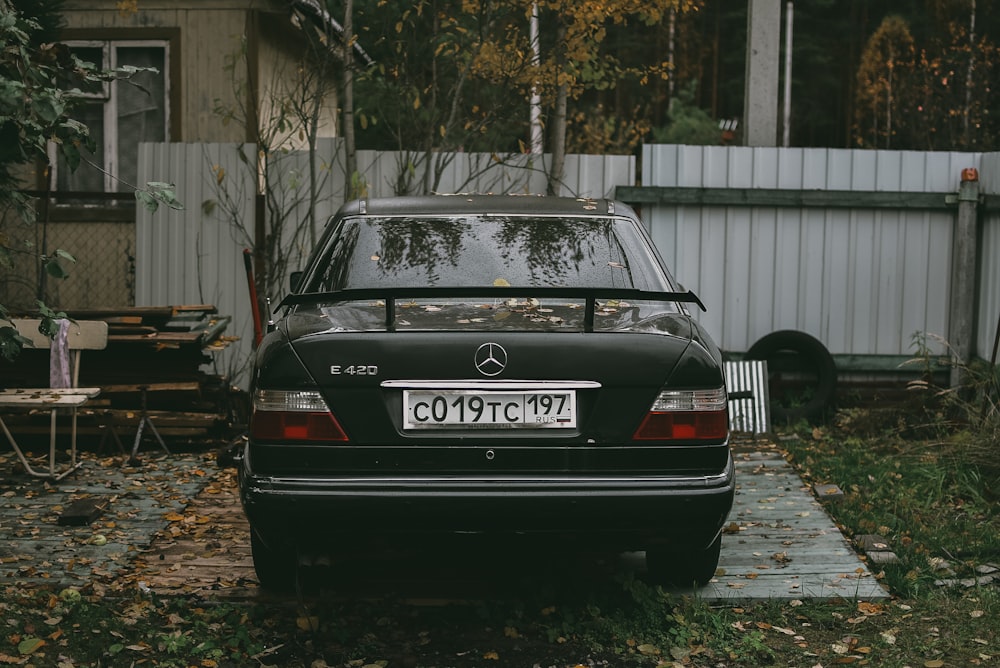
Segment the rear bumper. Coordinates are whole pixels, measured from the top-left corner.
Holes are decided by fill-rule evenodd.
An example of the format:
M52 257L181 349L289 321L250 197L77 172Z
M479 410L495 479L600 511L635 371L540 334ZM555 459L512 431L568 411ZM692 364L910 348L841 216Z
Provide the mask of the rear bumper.
M345 545L461 533L512 534L585 540L587 545L626 550L662 545L684 549L704 549L720 534L732 505L735 491L734 468L731 456L724 471L713 475L624 477L573 476L543 477L537 475L490 477L444 476L356 478L348 477L279 477L254 475L248 458L244 458L239 473L241 500L253 531L268 545L301 549L335 548Z

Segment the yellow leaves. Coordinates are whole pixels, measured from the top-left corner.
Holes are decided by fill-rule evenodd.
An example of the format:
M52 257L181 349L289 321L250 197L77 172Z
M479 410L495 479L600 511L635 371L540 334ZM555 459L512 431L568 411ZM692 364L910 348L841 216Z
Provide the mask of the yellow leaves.
M117 0L116 7L121 17L128 17L138 12L138 0Z
M315 632L319 630L320 624L319 617L314 615L302 615L296 618L296 625L299 630L306 632Z
M884 614L886 613L886 607L882 604L865 601L860 601L857 606L858 611L867 616L872 616Z
M660 652L659 648L654 645L649 643L645 643L637 646L636 649L639 653L645 656L658 656Z
M498 653L494 651L490 651L483 654L483 659L496 661L500 658Z

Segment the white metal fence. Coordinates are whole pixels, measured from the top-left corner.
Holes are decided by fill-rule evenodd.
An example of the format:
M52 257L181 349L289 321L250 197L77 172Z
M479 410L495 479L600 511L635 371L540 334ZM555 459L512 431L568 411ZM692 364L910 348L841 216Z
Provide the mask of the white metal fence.
M184 211L161 208L153 214L141 209L137 216L136 305L216 304L220 313L234 317L227 333L240 338L216 359L221 371L243 385L247 380L245 372L252 349L253 320L242 251L253 244L254 227L256 147L246 144L205 144L151 143L139 145L139 182L157 181L175 183ZM423 192L428 162L438 167L434 193L495 192L544 193L546 185L544 168L550 157L461 153L431 156L430 162L420 154L358 151L358 169L370 197ZM636 159L632 156L594 156L568 155L562 196L612 197L617 186L636 182ZM310 175L307 151L274 155L269 173L280 182L276 196L292 221L307 220L309 199L303 195ZM335 139L322 141L315 155L319 187L316 220L320 227L344 200L342 142ZM309 251L308 234L294 238L287 230L283 245L292 268L298 267Z
M672 205L643 207L644 222L678 280L699 294L710 310L701 316L725 350L744 351L761 336L780 329L796 329L815 335L836 355L910 354L914 333L947 334L954 211ZM251 352L252 320L242 253L253 241L255 180L246 163L256 158L253 145L219 144L145 144L140 147L139 180L175 182L185 211L139 212L137 228L136 305L212 303L234 319L229 333L241 338L220 361L223 369L244 384L242 372ZM935 193L956 193L963 168L979 168L983 193L1000 194L1000 154L949 153L651 145L643 148L642 179L644 186ZM440 166L435 192L545 192L544 168L529 157L461 154L430 156ZM989 358L1000 307L1000 211L987 208L981 240L976 354ZM616 187L636 185L636 161L631 156L569 156L562 195L613 197ZM427 183L425 159L419 154L360 151L357 162L370 197L418 191ZM340 140L326 140L315 154L322 189L316 206L320 225L343 201L343 162ZM277 156L271 172L280 176L283 205L297 221L305 219L308 202L299 195L309 175L306 152ZM283 243L293 268L310 248L305 237ZM235 214L239 224L225 221L219 207Z
M765 333L794 328L816 336L833 354L860 355L911 354L914 333L947 334L950 296L952 235L955 212L858 208L807 208L673 205L643 207L644 218L658 247L680 282L697 292L709 310L701 316L725 350L744 351ZM655 145L643 147L643 185L665 187L786 189L792 191L843 191L909 193L957 193L963 168L979 168L983 192L1000 193L1000 154L918 152ZM989 356L983 342L992 340L1000 298L1000 212L991 211L984 222L977 354Z

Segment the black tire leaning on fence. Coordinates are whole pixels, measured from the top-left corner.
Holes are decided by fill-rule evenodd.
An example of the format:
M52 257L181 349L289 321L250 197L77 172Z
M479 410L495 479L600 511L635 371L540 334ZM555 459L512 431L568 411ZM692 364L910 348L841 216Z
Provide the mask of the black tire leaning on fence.
M807 333L795 330L781 330L766 335L753 344L744 356L744 359L767 361L771 399L771 419L774 424L791 424L804 419L813 422L821 421L834 400L837 381L837 371L831 354L819 340ZM801 400L790 399L789 386L793 386Z

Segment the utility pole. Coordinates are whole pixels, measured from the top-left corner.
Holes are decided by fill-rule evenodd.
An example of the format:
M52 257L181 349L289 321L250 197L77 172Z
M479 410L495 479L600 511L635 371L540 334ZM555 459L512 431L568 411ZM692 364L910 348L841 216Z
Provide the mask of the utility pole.
M748 0L748 24L746 69L743 124L743 139L746 146L777 146L777 138L779 59L780 29L781 25L780 0Z

